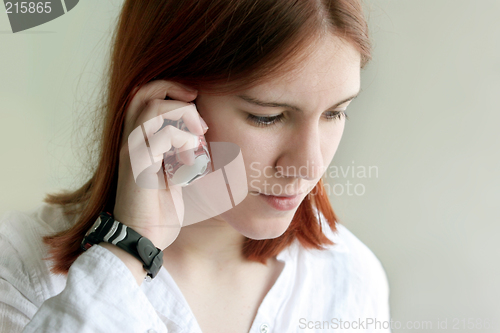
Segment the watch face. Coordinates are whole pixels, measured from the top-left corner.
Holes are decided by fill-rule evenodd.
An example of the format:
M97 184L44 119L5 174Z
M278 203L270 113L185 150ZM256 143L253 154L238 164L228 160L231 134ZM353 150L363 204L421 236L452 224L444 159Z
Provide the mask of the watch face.
M94 223L91 229L89 229L89 231L85 234L85 238L86 237L90 234L96 231L96 229L100 226L101 222L101 218L100 215Z

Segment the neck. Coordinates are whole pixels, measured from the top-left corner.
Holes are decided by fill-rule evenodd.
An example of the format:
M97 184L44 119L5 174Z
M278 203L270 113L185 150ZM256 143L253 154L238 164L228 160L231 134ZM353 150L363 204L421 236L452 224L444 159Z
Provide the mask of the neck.
M190 266L203 266L216 268L222 266L243 264L248 261L242 256L242 248L245 237L226 222L219 218L213 218L198 223L182 227L178 236L174 242L164 250L164 261L173 261L179 264Z

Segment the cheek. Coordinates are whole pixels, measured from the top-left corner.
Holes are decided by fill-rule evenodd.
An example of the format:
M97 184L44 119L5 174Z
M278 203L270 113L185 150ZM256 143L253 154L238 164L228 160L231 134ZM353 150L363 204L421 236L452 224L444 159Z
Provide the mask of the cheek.
M213 125L209 124L209 128L204 137L208 143L213 142L230 142L236 144L240 148L243 159L248 180L259 178L262 172L263 167L272 163L272 156L274 156L277 145L270 136L259 135L244 125L237 122L227 122L220 119L212 119Z
M266 133L257 133L254 131L247 129L245 133L242 131L241 136L240 147L242 151L247 173L249 180L254 179L259 179L263 177L265 172L266 176L271 178L271 172L272 168L270 166L274 165L276 159L279 154L279 147L283 146L281 140L275 135L266 135Z
M342 120L342 123L340 123L332 130L330 129L327 134L323 137L322 142L322 151L325 161L327 167L331 162L340 144L344 129L345 125L345 120Z
M209 128L205 134L206 142L231 142L235 143L235 137L237 137L238 130L238 120L235 118L236 116L228 106L227 98L223 97L217 97L200 94L196 100L196 104L198 111L207 124Z
M330 135L324 144L329 152L332 154L334 154L340 144L343 132L343 127L342 127L332 135Z

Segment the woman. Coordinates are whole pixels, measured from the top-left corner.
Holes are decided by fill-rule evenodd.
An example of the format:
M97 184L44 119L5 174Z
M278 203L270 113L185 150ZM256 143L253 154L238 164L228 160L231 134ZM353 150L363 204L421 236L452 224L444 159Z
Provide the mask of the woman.
M47 196L43 206L26 214L16 213L4 215L0 231L2 290L0 302L2 332L128 332L290 332L353 328L362 331L389 331L388 288L384 270L374 254L342 225L338 224L320 179L337 150L345 124L345 108L360 91L360 71L370 58L370 46L361 6L357 0L292 1L288 0L187 1L126 1L123 7L114 37L102 127L99 132L99 159L91 179L77 191ZM192 134L163 130L160 154L174 146L181 152L179 158L188 165L192 164L193 136L204 135L207 142L228 142L238 145L243 157L248 193L236 206L196 223L186 224L182 192L189 188L171 184L153 190L139 186L132 166L134 155L130 139L134 129L143 128L148 139L153 135L143 124L159 116L168 119L182 117ZM108 215L151 242L149 258L139 258L112 243L114 236L93 246L85 237L96 232ZM158 154L146 177L165 182L165 161ZM148 271L144 260L160 257L158 250L163 250L163 266L158 272ZM142 283L147 275L154 278L148 283Z

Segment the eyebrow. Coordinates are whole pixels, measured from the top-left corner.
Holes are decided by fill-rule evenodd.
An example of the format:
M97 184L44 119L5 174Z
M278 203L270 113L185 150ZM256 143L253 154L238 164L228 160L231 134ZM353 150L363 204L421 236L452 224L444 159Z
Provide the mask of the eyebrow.
M242 95L238 95L236 96L240 98L247 102L258 106L265 107L287 108L300 112L304 112L299 107L286 103L271 102L263 101L257 99L244 94ZM328 110L334 109L335 108L358 97L358 96L362 90L361 88L357 93L339 102L327 109Z

